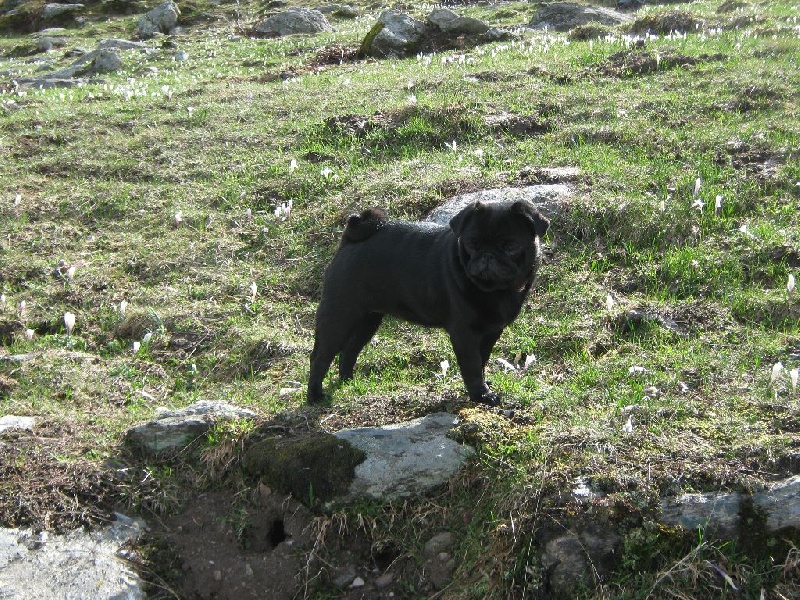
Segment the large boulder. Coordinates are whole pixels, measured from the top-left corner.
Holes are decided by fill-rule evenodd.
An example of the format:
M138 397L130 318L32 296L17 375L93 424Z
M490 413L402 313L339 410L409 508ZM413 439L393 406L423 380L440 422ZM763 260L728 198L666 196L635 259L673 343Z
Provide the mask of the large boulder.
M42 13L42 17L44 21L50 21L57 20L67 14L79 12L85 8L85 5L80 3L65 4L55 3L49 3L44 6Z
M139 37L145 39L153 37L158 33L169 33L173 31L177 25L181 13L176 3L170 0L154 8L146 13L139 21L137 30Z
M400 11L390 10L381 14L376 24L367 35L362 46L362 53L380 58L405 56L416 52L423 39L426 29L425 24Z
M441 8L430 13L427 18L428 23L434 26L444 33L450 35L478 35L486 33L490 27L484 22L475 18L461 16L446 8Z
M292 7L282 12L275 14L256 26L256 31L265 35L278 36L297 34L311 34L334 30L326 18L320 11L312 9Z
M583 5L572 2L554 2L541 5L533 17L528 27L535 29L548 29L560 32L565 32L579 26L594 22L607 26L614 26L633 21L630 16L614 10L601 7Z
M395 9L384 12L364 39L358 53L359 57L370 56L378 58L396 57L401 58L420 52L440 51L493 42L515 39L515 35L508 31L489 27L486 23L475 18L461 16L448 9L442 8L431 12L423 23Z

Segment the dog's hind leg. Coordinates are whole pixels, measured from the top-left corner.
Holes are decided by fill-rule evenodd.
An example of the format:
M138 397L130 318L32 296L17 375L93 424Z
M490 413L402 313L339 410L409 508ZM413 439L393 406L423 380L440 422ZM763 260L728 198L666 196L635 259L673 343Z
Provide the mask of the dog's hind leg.
M353 329L339 356L339 373L341 381L352 379L355 364L358 356L362 350L375 334L383 319L383 315L379 313L369 313L359 321Z

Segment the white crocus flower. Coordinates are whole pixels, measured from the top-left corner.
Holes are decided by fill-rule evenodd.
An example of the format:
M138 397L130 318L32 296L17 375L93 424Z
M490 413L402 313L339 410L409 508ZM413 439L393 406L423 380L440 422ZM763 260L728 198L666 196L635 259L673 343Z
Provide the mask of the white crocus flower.
M68 336L70 336L75 325L76 317L73 313L69 312L65 312L63 318L67 333Z

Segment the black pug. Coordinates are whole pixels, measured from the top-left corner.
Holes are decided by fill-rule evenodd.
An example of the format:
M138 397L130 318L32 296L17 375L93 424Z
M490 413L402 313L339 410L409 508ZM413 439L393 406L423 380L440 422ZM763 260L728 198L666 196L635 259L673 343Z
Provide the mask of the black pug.
M499 403L499 396L490 390L484 379L484 370L492 349L505 327L517 317L532 285L541 262L540 239L549 228L549 221L527 201L483 204L479 202L469 205L452 218L448 227L432 223L389 221L382 210L371 209L349 217L340 246L325 273L322 296L316 315L315 343L311 357L307 402L318 403L324 399L322 382L335 356L339 354L339 373L341 381L352 378L357 357L376 332L385 315L393 315L425 326L444 328L449 334L463 380L472 401L494 406Z

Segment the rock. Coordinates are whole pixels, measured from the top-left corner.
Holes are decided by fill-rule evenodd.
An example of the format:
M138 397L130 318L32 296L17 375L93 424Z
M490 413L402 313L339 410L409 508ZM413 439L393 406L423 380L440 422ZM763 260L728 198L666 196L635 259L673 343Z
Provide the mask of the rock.
M70 88L85 84L87 80L80 78L62 78L44 77L42 78L21 78L16 80L20 89L34 88L36 89Z
M319 8L318 10L325 15L331 15L335 17L349 19L357 18L359 15L358 9L348 4L344 5L338 4L329 4Z
M461 16L446 8L441 8L430 13L427 18L428 23L436 27L442 32L449 35L478 35L486 33L489 29L488 25L479 19Z
M458 471L466 459L474 453L473 448L458 443L445 436L453 427L457 417L448 413L438 413L405 422L382 427L349 429L333 434L338 438L346 441L366 454L366 459L355 468L355 476L344 499L364 497L388 500L417 494L444 483Z
M357 576L357 571L353 565L344 565L333 570L331 574L331 581L335 587L341 589L348 588Z
M49 3L44 6L42 13L42 17L44 21L49 21L60 17L68 13L74 13L83 10L86 5L78 3L72 4L67 4Z
M66 38L60 37L43 36L38 39L37 44L37 49L41 52L49 52L54 49L64 47L67 43Z
M153 37L157 33L170 33L177 25L178 20L181 13L176 3L171 1L168 1L147 12L139 21L137 30L139 37L145 39Z
M93 70L97 73L108 73L116 71L122 67L122 60L118 51L113 48L104 49L98 50L95 54L93 62Z
M454 535L450 532L442 532L432 537L425 545L423 549L423 553L426 558L432 558L436 557L443 552L447 552L451 550L455 544L456 540Z
M139 42L116 38L106 38L97 43L97 50L106 49L132 50L134 49L143 50L147 50L147 45L142 42Z
M486 203L509 201L526 200L530 202L544 215L550 218L556 217L563 212L567 201L573 191L569 186L562 184L551 184L547 185L535 185L519 188L503 188L486 190L452 197L432 212L425 220L448 226L451 219L465 207L474 202L479 201Z
M542 559L543 566L548 573L553 597L557 599L573 599L577 592L587 588L591 589L597 577L601 578L610 573L616 564L621 541L620 537L613 531L597 532L583 531L579 532L569 532L549 540L545 544Z
M393 583L394 579L394 574L388 572L378 577L373 581L373 585L378 589L383 589L389 587Z
M36 417L24 416L5 415L0 418L0 433L10 430L33 430L36 423Z
M461 48L496 41L514 39L516 36L507 31L489 27L486 23L474 18L461 16L448 9L441 8L430 12L425 22L421 22L402 12L395 10L384 11L362 42L357 56L371 56L380 58L409 56L419 51L438 51L451 48Z
M334 29L319 10L293 7L271 16L256 27L256 31L263 34L275 36L280 36L296 34L311 34L326 31L334 31Z
M747 503L762 511L766 518L764 525L767 531L774 532L786 528L800 528L800 474L773 484L765 490L751 495L739 493L707 493L685 494L674 499L663 499L661 505L661 522L670 525L679 525L686 529L694 530L700 527L711 536L727 539L735 537L740 528L742 510Z
M127 547L140 536L145 526L144 522L116 514L117 519L110 527L88 532L79 530L56 536L19 529L0 529L0 570L2 577L0 584L0 597L12 600L23 600L31 598L50 600L69 598L116 598L130 600L145 598L142 582L127 560L122 557Z
M217 422L225 420L252 419L256 416L255 412L218 401L198 401L182 409L171 410L164 408L157 409L157 417L152 421L134 427L126 432L125 437L127 442L140 449L152 453L157 453L182 448L193 440L203 435Z
M312 506L320 502L324 503L347 493L355 475L356 465L365 460L365 454L334 435L321 433L308 436L293 438L271 437L255 443L245 453L242 464L246 472L259 477L269 486L285 493L290 493L298 500Z
M434 557L427 559L424 564L424 570L426 578L435 588L440 590L446 587L450 583L455 567L455 560L448 552L442 552Z
M361 49L360 53L380 58L404 56L415 53L423 38L425 31L425 24L404 13L394 10L382 12L377 22L365 39Z
M547 29L564 32L579 26L594 22L609 26L613 26L631 22L632 18L626 14L610 9L599 7L583 5L571 2L555 2L541 5L527 27L535 29Z

